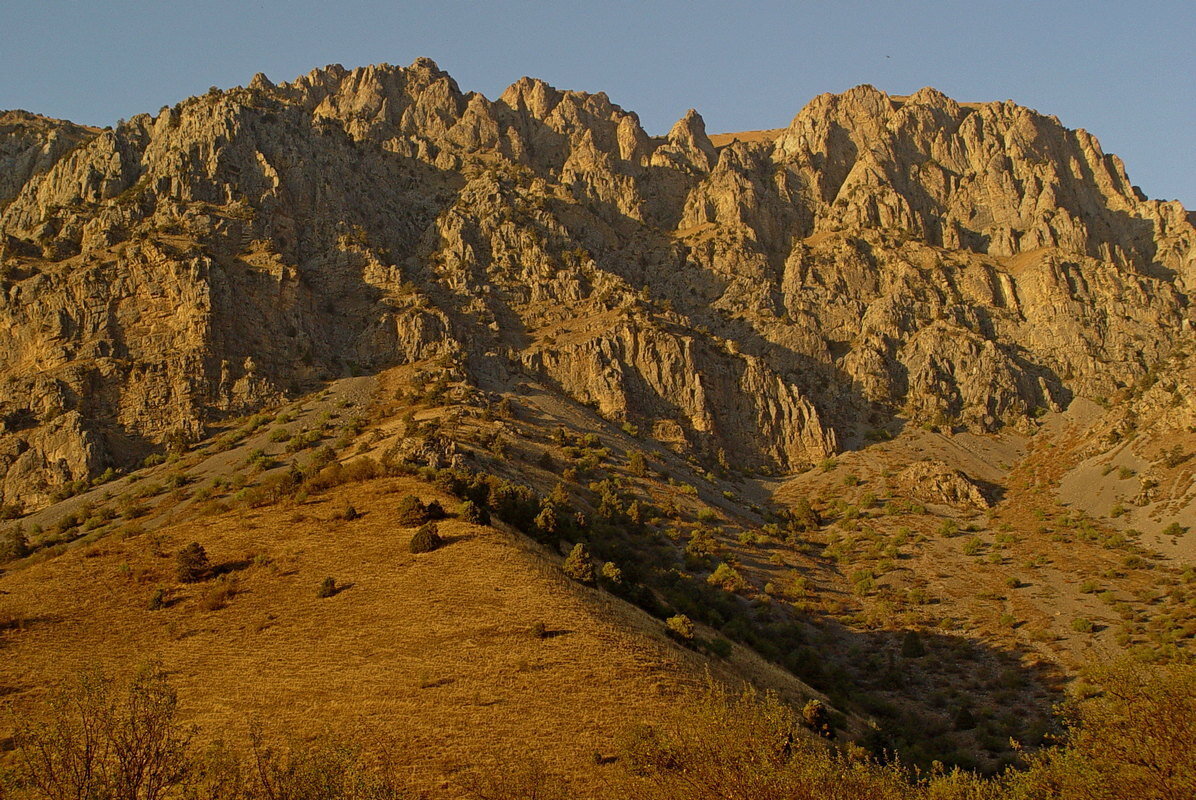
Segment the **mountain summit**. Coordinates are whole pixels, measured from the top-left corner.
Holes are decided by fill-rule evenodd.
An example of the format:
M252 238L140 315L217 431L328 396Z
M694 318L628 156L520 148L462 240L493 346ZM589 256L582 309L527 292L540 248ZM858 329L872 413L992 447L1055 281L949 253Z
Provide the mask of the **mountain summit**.
M522 375L537 376L568 398L701 454L787 472L824 459L895 420L995 431L1082 396L1105 397L1139 377L1189 328L1188 294L1196 283L1196 231L1181 205L1146 200L1092 136L1010 102L962 105L929 88L899 99L867 86L813 99L776 138L714 146L693 109L664 137L652 137L605 95L558 90L538 80L521 78L494 101L461 88L428 58L409 66L326 67L279 86L258 74L247 88L215 91L101 131L12 111L0 118L0 229L3 270L0 317L3 502L38 508L62 485L136 462L172 441L196 441L215 420L257 409L334 377L432 358L446 358L478 385L502 389Z

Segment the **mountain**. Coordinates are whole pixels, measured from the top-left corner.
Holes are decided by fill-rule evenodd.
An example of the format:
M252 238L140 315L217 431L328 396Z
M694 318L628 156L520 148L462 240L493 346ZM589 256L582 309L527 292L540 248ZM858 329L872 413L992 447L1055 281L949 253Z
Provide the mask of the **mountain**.
M283 591L266 564L291 558L314 588L318 570L377 570L350 549L309 556L287 525L335 526L344 470L358 469L372 517L394 527L386 497L403 491L488 505L511 548L531 547L552 571L578 540L627 579L603 582L622 643L653 629L653 653L671 653L687 686L708 666L833 704L842 732L888 720L871 744L990 769L1004 762L1011 733L1040 740L1058 684L1101 649L1129 649L1149 660L1186 660L1195 630L1186 610L1196 514L1190 291L1196 290L1196 227L1180 203L1147 200L1093 136L1011 102L959 103L930 88L894 97L868 86L813 99L785 129L710 136L692 109L661 137L603 95L566 91L523 77L494 100L461 89L429 59L405 67L323 68L281 85L263 76L98 130L11 110L0 117L0 500L31 545L0 580L30 619L63 619L23 645L2 680L29 692L61 667L34 654L121 650L100 619L119 618L184 669L186 647L163 638L139 593L123 611L62 600L88 591L87 564L131 567L148 536L164 554L206 536L203 520L214 514L213 542L269 554L242 575L253 593ZM700 623L701 659L633 606L665 620L683 614ZM186 621L210 613L150 558L144 583L180 593ZM185 667L207 703L227 703L212 665ZM378 612L364 586L340 596L358 622ZM921 630L934 657L901 656L907 630ZM499 584L536 584L522 553ZM531 622L515 613L481 626L508 635ZM457 558L468 596L493 590ZM312 637L329 621L313 611L292 633ZM980 727L951 727L961 706L981 715ZM255 600L220 613L280 614ZM62 586L51 609L37 587ZM652 708L639 677L636 709ZM719 653L738 642L730 667Z
M1144 200L1091 136L1008 102L965 107L929 89L897 101L867 86L813 100L773 142L735 142L716 151L694 111L657 139L604 96L567 92L524 78L493 102L459 88L429 60L408 67L326 68L279 87L258 75L247 88L211 93L101 132L10 113L5 148L18 176L4 190L5 501L37 506L59 485L139 460L172 436L195 442L207 424L346 374L445 355L478 379L504 380L515 371L538 375L572 398L713 456L720 449L738 463L790 470L819 461L896 418L994 431L1041 409L1061 410L1075 395L1106 396L1145 373L1187 325L1186 290L1196 276L1193 226L1181 205Z

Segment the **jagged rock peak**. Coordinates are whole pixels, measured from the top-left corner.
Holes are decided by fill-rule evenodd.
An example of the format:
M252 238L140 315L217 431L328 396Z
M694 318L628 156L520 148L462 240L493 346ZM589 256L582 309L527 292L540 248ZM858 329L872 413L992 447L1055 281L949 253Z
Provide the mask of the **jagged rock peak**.
M268 91L275 88L275 84L262 72L258 72L253 77L248 85L249 89Z
M499 101L518 111L525 110L538 119L545 119L562 99L562 92L542 80L524 76L509 86L499 97Z
M1196 286L1196 233L1182 205L1144 201L1133 192L1120 164L1087 135L1012 103L959 104L932 88L892 97L868 85L814 99L776 140L713 147L701 116L691 109L665 137L651 138L603 93L566 92L529 77L515 82L496 102L461 90L432 60L418 59L410 66L326 67L279 86L258 75L247 88L210 93L103 133L14 111L0 117L0 372L0 449L0 502L44 503L54 488L145 457L150 447L342 374L349 364L377 368L460 354L485 374L505 375L513 358L573 399L654 431L663 440L743 462L792 469L824 459L877 414L990 431L1080 395L1107 396L1146 371L1191 316L1186 293Z
M698 162L703 169L708 171L717 161L716 151L706 132L704 120L696 110L691 108L672 128L666 138L669 145L687 155L690 159Z
M676 122L668 134L668 140L674 143L699 147L700 149L713 148L707 135L704 120L700 114L694 109L690 108L683 117Z

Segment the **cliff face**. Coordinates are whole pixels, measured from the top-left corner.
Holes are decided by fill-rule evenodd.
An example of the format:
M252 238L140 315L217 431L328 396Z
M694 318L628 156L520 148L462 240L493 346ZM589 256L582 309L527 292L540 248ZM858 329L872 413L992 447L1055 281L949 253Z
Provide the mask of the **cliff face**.
M700 116L691 110L665 137L651 137L606 95L565 92L525 77L493 101L461 89L430 60L407 67L325 68L280 86L258 75L247 87L207 94L100 132L13 111L0 117L0 465L3 502L37 506L60 484L141 457L173 437L192 439L220 415L244 412L337 375L429 358L450 358L482 383L529 371L574 399L712 454L789 469L821 459L894 418L994 431L1042 408L1062 408L1077 394L1106 395L1144 374L1188 329L1187 296L1196 282L1196 233L1181 205L1144 200L1091 136L1009 102L963 106L930 89L897 99L866 86L813 100L775 141L712 146Z

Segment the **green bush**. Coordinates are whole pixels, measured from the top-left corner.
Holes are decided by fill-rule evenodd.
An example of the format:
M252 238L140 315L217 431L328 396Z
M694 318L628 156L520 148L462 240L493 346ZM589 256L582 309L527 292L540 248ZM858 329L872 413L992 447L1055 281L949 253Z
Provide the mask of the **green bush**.
M1186 533L1187 529L1186 527L1182 526L1177 522L1173 522L1162 530L1162 535L1168 537L1179 537Z
M622 585L624 580L622 570L613 562L608 561L603 564L600 574L604 582L613 586L618 586Z
M31 547L28 539L24 532L18 525L0 533L0 563L4 563L28 556L31 552Z
M805 726L823 738L834 738L834 731L829 713L824 704L817 699L811 699L803 705L801 712L801 719Z
M487 510L471 500L465 500L458 508L458 516L461 520L472 524L481 525L488 525L490 521L489 514Z
M748 586L747 582L735 568L724 562L719 564L712 574L706 579L708 583L719 587L729 592L739 592L745 590Z
M571 551L564 561L563 570L568 577L583 584L592 585L595 581L595 576L591 553L586 544L580 542L575 544Z
M166 607L167 601L165 588L159 586L151 597L147 604L147 609L151 611L156 611Z
M417 529L409 544L410 553L416 554L432 552L445 544L445 540L439 535L437 523L427 522Z
M695 635L695 626L691 619L685 614L678 614L668 618L665 623L667 631L674 637L687 642L692 641Z
M192 542L176 553L176 574L179 581L186 583L202 581L210 575L211 567L208 557L204 548L196 542Z
M427 508L420 498L409 494L402 497L399 502L396 511L399 524L407 526L413 526L420 525L428 521Z

